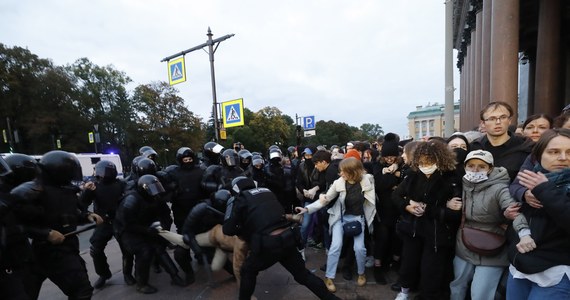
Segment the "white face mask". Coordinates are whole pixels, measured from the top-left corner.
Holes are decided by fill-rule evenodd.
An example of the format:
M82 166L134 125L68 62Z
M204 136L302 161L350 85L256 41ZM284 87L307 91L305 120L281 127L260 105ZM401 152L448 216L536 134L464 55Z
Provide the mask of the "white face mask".
M466 173L464 176L465 179L470 182L474 183L478 183L484 181L488 179L488 175L486 171L475 172L471 171L466 171Z
M419 167L419 170L426 175L430 175L434 173L437 169L437 165L435 164L432 165L427 167Z

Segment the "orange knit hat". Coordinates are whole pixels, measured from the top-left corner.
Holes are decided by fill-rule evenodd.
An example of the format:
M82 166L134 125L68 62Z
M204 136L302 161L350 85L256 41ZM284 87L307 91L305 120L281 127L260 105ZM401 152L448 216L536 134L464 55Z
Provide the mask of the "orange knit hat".
M351 157L353 157L359 160L361 160L361 157L360 152L355 149L349 149L345 155L344 156L345 159Z

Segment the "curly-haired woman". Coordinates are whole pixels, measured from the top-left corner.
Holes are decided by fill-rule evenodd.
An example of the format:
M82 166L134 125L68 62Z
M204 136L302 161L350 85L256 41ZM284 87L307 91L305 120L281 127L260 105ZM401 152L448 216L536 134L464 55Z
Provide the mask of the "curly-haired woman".
M417 270L420 269L420 281L419 288L421 299L438 299L442 297L441 293L446 283L446 268L450 263L450 256L455 240L454 232L460 221L461 211L449 209L446 202L461 200L457 197L460 190L460 179L455 170L455 156L444 143L435 140L419 144L416 149L410 165L411 169L409 173L393 194L393 200L397 202L403 215L410 220L407 232L402 232L403 245L400 272L401 291L395 299L400 300L408 299L409 287L415 285L414 281L417 277Z

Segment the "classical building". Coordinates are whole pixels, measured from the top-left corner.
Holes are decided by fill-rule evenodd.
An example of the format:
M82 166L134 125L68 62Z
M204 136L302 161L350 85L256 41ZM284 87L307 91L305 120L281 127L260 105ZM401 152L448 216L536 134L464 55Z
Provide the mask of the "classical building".
M441 137L445 136L444 131L445 126L444 113L444 105L436 103L434 104L429 104L425 107L421 106L416 106L416 111L410 112L407 117L408 121L408 128L409 136L414 138L414 140L419 140L424 137L441 136ZM454 104L454 121L453 128L457 129L459 125L460 107L459 101Z
M570 0L453 0L453 28L454 48L458 50L457 65L460 71L461 130L465 131L478 124L480 120L479 113L482 107L492 101L503 101L509 103L515 111L513 122L523 122L529 114L546 113L552 116L557 116L565 105L570 104Z

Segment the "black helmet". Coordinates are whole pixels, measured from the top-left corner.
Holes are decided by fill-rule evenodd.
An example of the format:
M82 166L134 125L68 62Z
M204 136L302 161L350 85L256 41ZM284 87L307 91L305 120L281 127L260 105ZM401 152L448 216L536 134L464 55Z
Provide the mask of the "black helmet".
M156 165L154 161L148 158L142 158L138 161L137 166L137 174L140 176L146 175L148 174L155 175L157 171L157 169Z
M1 155L0 158L0 177L3 177L8 175L12 173L12 171L8 164L7 163Z
M194 165L196 161L196 156L194 152L191 148L187 147L183 147L179 148L176 154L176 160L178 164L178 165L182 166L183 165ZM192 162L185 164L184 164L182 160L186 157L190 157L192 158Z
M170 173L175 170L180 166L177 165L171 165L167 166L164 170L165 173Z
M237 152L236 152L232 149L228 149L223 152L221 159L222 163L222 165L229 167L234 167L238 165L239 163L239 157Z
M243 176L238 176L232 180L232 191L231 189L232 194L236 195L243 191L256 188L256 183L253 179Z
M203 149L203 153L206 158L212 163L218 163L219 157L220 159L220 154L223 152L224 148L223 146L215 142L209 142L204 145Z
M131 165L131 173L138 174L138 162L144 157L140 156L135 156L137 157L133 158Z
M156 161L157 156L158 156L157 152L153 149L149 149L144 152L143 151L142 157L144 158L148 158L154 161Z
M248 167L251 163L252 156L251 152L245 149L241 150L238 153L240 160L240 166L244 169Z
M296 149L296 147L294 146L289 146L287 149L287 151L289 155L290 156L291 156L295 153Z
M25 182L33 180L36 176L38 172L37 161L32 157L28 155L18 153L14 153L9 155L4 158L5 162L9 168L12 172L4 176L10 184L14 185L18 185Z
M139 148L139 154L141 155L148 150L153 150L153 148L149 146L141 146L143 147Z
M211 200L214 207L221 210L225 211L226 206L227 202L231 197L231 192L225 189L221 189L211 195Z
M281 161L282 157L282 153L280 149L277 147L278 148L274 148L276 147L272 148L270 146L269 151L269 160L274 161Z
M102 180L109 181L116 179L116 178L118 174L116 166L113 162L105 160L100 160L102 161L97 162L94 168L95 170L95 177Z
M252 165L261 165L263 166L265 162L264 161L264 160L261 155L253 155L252 158Z
M46 183L49 183L57 185L70 185L72 180L78 181L82 181L82 173L79 161L75 155L71 153L59 150L54 150L43 155L38 164L41 170L41 174Z
M156 176L148 174L142 176L138 179L137 186L138 192L142 194L143 196L154 197L161 194L165 192L165 190L161 183Z

